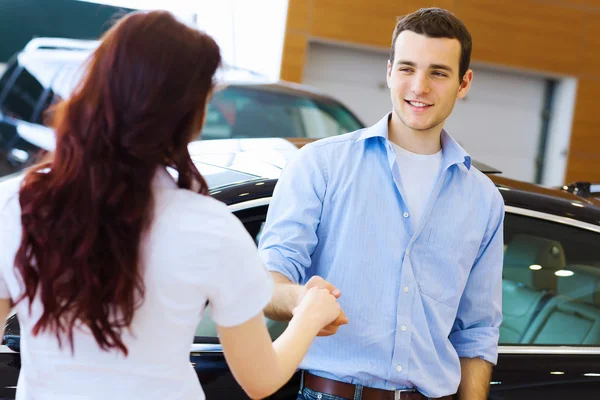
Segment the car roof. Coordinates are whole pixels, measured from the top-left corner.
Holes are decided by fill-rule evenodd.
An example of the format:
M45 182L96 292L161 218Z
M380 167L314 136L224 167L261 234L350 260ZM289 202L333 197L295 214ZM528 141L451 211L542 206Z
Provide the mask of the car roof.
M501 175L500 171L483 163L474 160L472 166L485 173L495 184L503 196L507 205L579 220L600 226L600 208L597 202L591 199L586 199L570 193L508 178ZM263 157L270 152L254 152L244 163L228 161L226 165L220 165L230 171L236 171L249 174L248 179L221 180L219 186L209 185L212 193L222 201L231 204L255 198L270 197L274 186L283 168L297 150L286 145L287 140L276 138L271 144L280 143L287 152L286 156L281 158L282 163L276 165L266 173L261 173L261 163L266 161ZM256 141L253 146L266 146L270 143L266 141L261 144L261 139L250 139ZM210 157L211 164L217 166L220 162L218 157ZM215 149L219 147L219 141L198 142L199 143L210 143ZM245 168L255 161L259 162L258 166L251 170ZM205 156L199 154L194 158L197 162ZM242 142L249 139L237 139ZM222 158L223 162L228 159Z
M296 97L301 97L325 103L328 103L337 105L341 104L338 100L310 86L302 84L302 85L291 82L276 80L272 81L262 78L252 78L245 80L236 79L235 74L228 76L224 75L224 79L217 83L217 87L247 87L256 90L267 91L286 94Z
M36 77L41 76L42 84L49 86L52 76L46 66L53 64L57 66L67 64L78 65L82 64L92 51L98 47L101 41L46 37L31 39L17 56L20 63L33 71ZM339 101L312 87L296 83L270 79L254 71L230 65L224 65L217 72L215 78L218 86L225 87L231 86L246 87L251 87L256 90L274 91L300 97L310 98L319 101L339 104ZM44 78L48 75L48 79Z

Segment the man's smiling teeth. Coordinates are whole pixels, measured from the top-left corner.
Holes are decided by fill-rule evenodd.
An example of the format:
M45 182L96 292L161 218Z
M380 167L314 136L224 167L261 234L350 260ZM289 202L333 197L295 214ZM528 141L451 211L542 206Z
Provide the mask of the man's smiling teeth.
M430 105L424 103L413 101L409 101L410 104L416 107L425 107Z

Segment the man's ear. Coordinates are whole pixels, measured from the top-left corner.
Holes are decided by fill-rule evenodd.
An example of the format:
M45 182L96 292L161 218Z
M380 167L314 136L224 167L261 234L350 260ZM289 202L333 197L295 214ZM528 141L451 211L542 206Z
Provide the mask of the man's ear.
M462 80L459 86L459 89L457 94L457 98L459 99L463 99L468 93L470 89L473 78L473 72L472 70L468 70L464 75Z

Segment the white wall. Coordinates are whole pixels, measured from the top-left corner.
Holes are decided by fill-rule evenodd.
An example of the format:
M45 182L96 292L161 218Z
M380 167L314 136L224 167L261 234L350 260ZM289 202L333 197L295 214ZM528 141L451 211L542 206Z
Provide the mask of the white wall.
M474 79L472 88L466 99L458 102L445 127L465 148L476 159L502 170L505 176L531 182L535 180L536 162L541 133L546 84L548 79L558 80L559 84L554 103L546 153L543 185L561 184L564 177L566 162L565 152L568 147L575 96L576 81L529 71L520 71L473 63ZM391 101L385 78L388 53L387 49L352 46L342 43L323 41L309 43L303 82L338 98L348 106L368 125L375 123L386 113L391 110Z
M545 155L545 167L542 179L542 184L546 186L559 186L565 183L566 171L574 110L576 97L577 85L577 79L573 78L562 78L558 82L554 96L554 100L552 106L549 134Z
M346 46L342 44L311 42L308 47L303 82L337 98L347 106L367 125L373 125L392 109L389 91L386 82L386 68L388 55L384 52Z
M536 167L536 160L541 135L546 79L542 77L482 67L473 65L474 79L469 93L464 100L457 101L453 112L445 124L445 129L476 159L499 169L508 177L531 182L535 181Z

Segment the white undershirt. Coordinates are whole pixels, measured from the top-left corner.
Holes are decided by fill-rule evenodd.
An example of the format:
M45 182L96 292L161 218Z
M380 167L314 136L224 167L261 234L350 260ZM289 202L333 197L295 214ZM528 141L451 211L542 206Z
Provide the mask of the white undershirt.
M397 163L399 168L402 186L404 191L405 199L411 219L411 224L414 232L417 227L422 217L428 202L430 196L439 176L442 162L442 150L432 155L425 155L413 153L395 144L390 142L395 150Z

